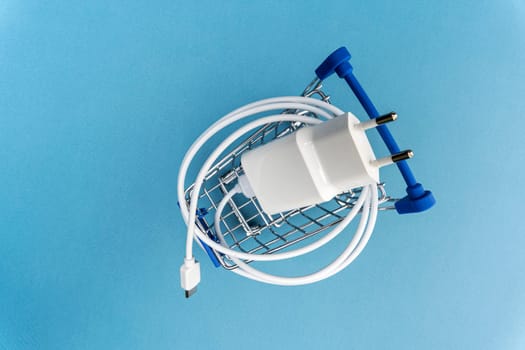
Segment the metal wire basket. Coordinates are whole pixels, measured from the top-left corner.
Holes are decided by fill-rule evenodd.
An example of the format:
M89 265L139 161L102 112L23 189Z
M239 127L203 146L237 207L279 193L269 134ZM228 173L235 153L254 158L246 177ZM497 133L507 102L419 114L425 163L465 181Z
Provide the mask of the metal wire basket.
M256 198L248 198L237 196L235 201L231 199L220 217L225 228L222 232L229 248L249 253L270 254L290 247L321 233L340 222L354 205L362 189L354 189L339 194L329 202L284 212L274 215L269 215L262 210ZM215 163L208 172L199 195L199 206L196 225L212 239L218 241L213 228L213 220L216 209L224 195L232 188L243 171L240 161L241 155L246 151L291 133L305 125L301 123L280 122L267 124L252 133L238 144L227 154ZM322 81L315 79L306 87L301 96L314 97L330 103L330 96L322 91ZM208 253L216 265L229 269L234 269L238 266L226 256L217 252L206 246ZM397 200L387 196L383 182L378 187L380 210L394 209L393 203ZM308 111L286 110L281 113L292 113L306 115L317 118L318 116ZM193 184L184 191L188 208L193 191Z

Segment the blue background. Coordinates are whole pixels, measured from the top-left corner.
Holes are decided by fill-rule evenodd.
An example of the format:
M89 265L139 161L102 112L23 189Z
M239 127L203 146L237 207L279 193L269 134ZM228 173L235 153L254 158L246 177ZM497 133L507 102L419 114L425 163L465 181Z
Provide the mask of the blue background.
M298 2L134 1L1 1L0 6L0 349L196 349L267 348L514 349L525 349L525 239L522 214L525 110L525 1L304 1ZM214 119L245 103L272 96L298 94L313 76L313 70L327 54L342 44L350 49L356 74L382 112L396 110L401 117L392 128L402 147L412 147L417 156L410 162L419 179L439 198L437 206L425 214L406 216L383 214L368 248L349 269L322 283L295 289L262 285L214 268L199 250L203 278L198 295L186 301L179 287L178 270L183 257L184 227L176 205L176 175L186 148ZM325 83L336 104L365 116L343 83L334 77ZM394 168L383 174L393 196L404 192ZM303 264L310 269L325 262L313 257ZM340 251L340 247L330 246L327 255ZM377 153L386 153L377 142Z

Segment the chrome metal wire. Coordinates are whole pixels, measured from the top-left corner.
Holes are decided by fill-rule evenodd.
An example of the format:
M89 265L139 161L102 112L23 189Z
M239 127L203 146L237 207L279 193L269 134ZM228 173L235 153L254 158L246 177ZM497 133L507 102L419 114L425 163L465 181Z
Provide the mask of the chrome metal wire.
M270 254L290 247L321 233L340 222L354 205L361 191L360 187L344 192L327 202L285 212L274 215L268 215L261 208L256 198L250 199L238 194L229 202L222 214L221 219L224 228L222 232L230 248L249 253ZM199 211L206 214L200 216L196 223L202 231L207 233L211 238L216 239L213 227L213 220L216 208L223 197L236 183L238 178L243 172L240 160L242 153L278 138L287 135L304 126L300 123L281 122L268 124L258 129L236 145L210 168L199 194ZM322 81L315 79L303 91L302 96L314 97L330 103L330 96L322 91ZM385 183L378 184L380 210L394 210L393 203L397 200L388 196L385 189ZM238 267L226 256L214 252L221 265L228 270ZM184 191L188 207L193 191L193 184ZM310 112L285 110L281 113L294 113L318 117Z

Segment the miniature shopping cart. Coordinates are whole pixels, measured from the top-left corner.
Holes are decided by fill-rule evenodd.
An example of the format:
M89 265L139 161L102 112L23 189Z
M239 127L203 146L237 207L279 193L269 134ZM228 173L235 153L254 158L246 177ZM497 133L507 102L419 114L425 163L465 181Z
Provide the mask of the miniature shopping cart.
M358 188L340 193L330 201L271 215L263 211L257 199L244 197L240 200L230 200L221 216L224 240L229 248L251 254L271 254L305 242L314 236L323 234L327 229L339 223L353 207L358 199L362 189ZM281 137L288 135L305 126L302 122L278 122L264 125L237 143L211 167L206 176L200 193L193 193L193 184L184 191L188 207L192 196L199 196L196 225L211 239L219 243L219 239L214 230L214 216L219 203L230 190L244 172L240 160L243 153ZM322 90L323 80L334 73L345 80L371 119L381 116L353 74L349 61L351 56L345 47L341 47L326 58L324 62L315 70L316 77L306 88L301 95L307 97L312 97L330 103L330 96ZM417 182L406 162L401 160L397 165L407 185L407 196L399 199L390 197L386 191L384 183L378 183L379 210L395 210L400 214L424 211L435 203L432 193L423 189L422 185ZM204 243L200 242L214 264L229 269L236 269L238 265L227 256L214 250ZM390 152L394 154L400 151L386 125L381 125L376 128ZM283 110L283 114L290 113L320 118L312 112L296 110Z

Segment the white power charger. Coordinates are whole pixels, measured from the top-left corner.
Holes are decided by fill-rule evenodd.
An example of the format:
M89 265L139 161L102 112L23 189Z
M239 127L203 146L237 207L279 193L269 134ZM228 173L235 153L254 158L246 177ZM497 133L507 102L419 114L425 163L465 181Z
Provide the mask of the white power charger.
M286 96L258 101L240 108L226 115L210 126L191 146L182 162L177 184L179 203L186 203L184 182L190 165L198 150L215 134L229 125L255 115L275 111L279 113L256 119L239 128L221 142L211 153L202 166L193 185L193 193L200 193L207 173L220 155L236 140L252 129L281 122L302 123L306 125L293 133L246 152L240 157L244 173L238 179L238 183L225 194L215 209L213 230L219 242L211 238L196 225L199 195L192 195L188 206L180 205L181 214L187 225L186 246L186 255L180 270L182 287L188 297L194 293L200 280L200 265L193 256L192 248L194 239L218 253L228 256L237 266L232 272L260 282L282 285L299 285L317 282L339 272L354 261L364 248L370 238L375 225L378 209L378 197L379 167L412 157L412 151L406 151L377 160L364 131L397 119L397 114L391 113L362 123L351 113L346 113L335 106L313 98ZM325 202L340 193L358 187L362 189L354 204L341 221L334 225L329 233L310 243L297 249L265 254L241 251L229 247L221 231L222 212L235 195L241 192L248 197L256 197L265 213L272 214ZM250 261L276 261L298 257L318 249L339 235L360 212L360 218L354 236L342 253L331 263L311 274L289 277L273 275L257 269L246 263ZM284 111L305 111L309 114L280 113Z
M394 162L393 157L377 160L364 130L396 119L396 113L391 113L376 119L362 123L349 111L337 117L317 125L304 127L289 135L242 154L241 162L246 178L241 178L239 184L244 194L249 197L256 197L264 211L269 214L273 214L328 201L343 191L379 183L379 167ZM403 158L412 157L412 152L404 154Z

